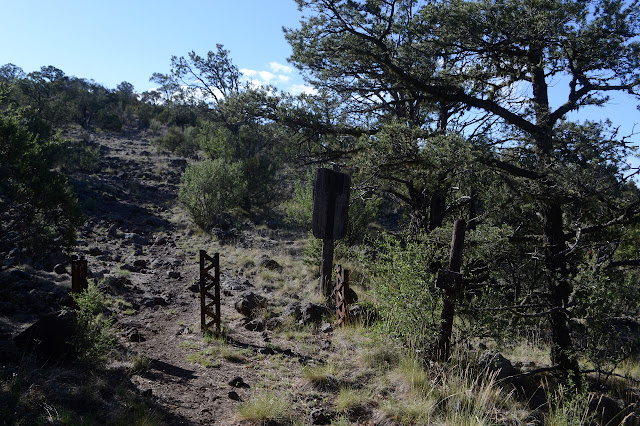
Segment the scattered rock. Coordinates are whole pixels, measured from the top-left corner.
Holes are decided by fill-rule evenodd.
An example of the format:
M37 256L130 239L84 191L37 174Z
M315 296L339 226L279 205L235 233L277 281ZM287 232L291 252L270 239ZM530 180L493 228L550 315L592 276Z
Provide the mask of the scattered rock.
M177 279L181 278L181 275L179 271L168 271L167 274L168 277L173 279Z
M263 267L267 269L272 270L282 271L284 268L276 261L263 254L258 257L257 261L257 265Z
M301 317L299 323L306 325L311 324L319 324L323 319L323 315L329 314L329 310L326 306L312 303L307 303L301 307Z
M499 353L489 351L482 354L477 363L490 374L496 374L496 378L498 381L514 374L514 368L509 360Z
M147 237L142 236L136 233L129 233L125 234L125 240L129 241L136 245L149 245L149 238Z
M242 400L238 394L237 392L233 391L229 391L228 393L228 397L233 400L236 401L242 401Z
M161 296L154 296L152 300L154 306L166 306L169 304L165 298Z
M76 317L74 313L70 311L63 310L46 315L42 317L14 338L14 343L23 353L28 352L32 352L44 359L54 359L66 357L75 358L76 354L74 349L71 343L76 331Z
M131 342L143 342L146 340L142 334L135 328L131 328L124 333L124 337L125 337Z
M311 411L312 424L317 425L326 425L331 424L334 417L334 413L332 413L322 408L318 408Z
M108 228L107 233L107 235L110 237L117 237L118 233L118 228L117 224L113 224Z
M57 264L54 268L54 272L57 274L68 274L68 272L66 269L65 265L61 264Z
M88 253L93 256L99 256L105 253L98 247L96 247L94 246L89 249Z
M323 350L328 350L330 349L332 344L330 340L324 340L321 342L320 349Z
M194 293L199 293L200 291L200 286L198 281L193 282L188 288L188 290Z
M267 330L274 330L278 328L282 323L282 320L278 317L273 317L275 318L271 318L266 322L265 326Z
M137 259L136 261L135 259L133 266L136 268L143 269L147 267L147 264L146 260L142 259Z
M250 388L250 384L249 386L246 382L245 384L244 380L240 377L239 376L234 378L229 382L228 383L229 385L236 388Z
M146 390L141 392L141 395L144 397L151 398L153 394L153 392L151 388L150 388Z
M246 330L260 332L264 330L265 328L265 322L259 319L253 319L245 324L244 326Z
M329 323L325 323L321 326L320 331L322 333L330 333L334 331L332 325Z
M257 310L266 306L266 300L265 298L254 293L249 291L242 294L239 299L235 304L235 308L238 312L247 317L253 317L253 316Z
M262 348L258 349L257 353L264 355L273 355L277 353L270 347L264 347L266 348Z

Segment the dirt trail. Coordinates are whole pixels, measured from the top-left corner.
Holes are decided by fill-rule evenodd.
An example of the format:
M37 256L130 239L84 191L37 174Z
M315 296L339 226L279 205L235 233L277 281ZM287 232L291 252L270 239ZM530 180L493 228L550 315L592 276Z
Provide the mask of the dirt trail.
M197 261L185 247L190 246L191 232L176 223L176 215L180 215L176 201L179 176L186 166L186 160L157 153L146 138L133 134L125 139L95 135L93 142L99 144L101 152L100 167L91 174L76 174L72 179L83 200L91 200L89 221L82 231L79 251L88 258L90 270L116 302L116 309L120 340L130 350L151 359L149 371L132 377L132 381L143 395L149 395L168 412L176 416L173 421L177 424L239 424L235 414L239 403L230 392L236 392L240 400L247 400L256 387L269 386L264 377L279 377L270 364L271 347L277 346L279 369L289 363L296 368L302 358L284 342L273 341L270 331L247 331L233 306L237 296L229 288L242 289L243 278L222 266L222 281L225 294L222 298L223 318L228 322L230 343L223 345L231 355L216 357L213 368L194 361L200 352L211 346L204 343L199 329L200 307L196 284L199 274ZM251 388L233 388L228 382L240 376Z

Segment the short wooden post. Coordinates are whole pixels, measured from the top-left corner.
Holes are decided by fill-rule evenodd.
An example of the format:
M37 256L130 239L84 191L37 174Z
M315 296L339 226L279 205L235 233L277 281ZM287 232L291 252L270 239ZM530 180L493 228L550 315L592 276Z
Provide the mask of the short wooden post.
M87 274L88 276L88 264L87 260L82 257L78 258L74 256L72 260L72 293L80 293L88 287Z
M437 344L438 357L442 360L448 360L450 352L450 342L455 312L455 303L462 290L462 277L460 273L464 243L464 239L466 228L466 222L462 219L458 219L454 224L451 246L449 265L448 270L439 271L436 285L440 288L444 290L443 303L441 314L440 331Z
M215 324L217 333L221 333L220 281L219 260L219 254L215 253L213 257L209 256L205 250L200 250L200 279L199 283L200 289L201 313L201 329L204 334L210 327ZM207 321L207 317L213 318L211 321ZM213 268L213 276L209 273ZM213 288L213 294L209 291ZM208 302L207 298L212 300Z
M341 265L336 266L336 286L335 290L336 306L336 322L337 326L346 326L349 322L349 270L343 269Z

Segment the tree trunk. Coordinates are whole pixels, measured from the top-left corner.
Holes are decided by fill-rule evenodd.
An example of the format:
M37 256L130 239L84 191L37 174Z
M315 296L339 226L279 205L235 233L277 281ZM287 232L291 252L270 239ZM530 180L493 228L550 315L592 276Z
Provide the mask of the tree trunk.
M581 377L578 363L573 353L573 345L570 333L568 316L566 310L569 296L573 290L568 279L567 260L564 252L565 240L563 230L563 213L560 204L548 203L542 208L543 222L543 232L545 247L545 263L548 275L548 287L552 311L549 318L551 333L551 363L559 366L561 370L571 378L576 386L580 385Z

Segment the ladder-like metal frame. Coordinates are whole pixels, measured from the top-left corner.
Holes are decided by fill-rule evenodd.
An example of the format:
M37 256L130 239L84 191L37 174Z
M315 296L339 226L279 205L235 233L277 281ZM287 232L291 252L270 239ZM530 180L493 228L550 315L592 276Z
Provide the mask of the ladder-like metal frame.
M200 289L201 311L201 329L203 333L207 332L211 326L215 324L217 333L220 334L221 330L220 285L220 277L219 254L215 253L213 257L208 255L205 250L200 250L200 279L199 283ZM213 269L213 275L209 272ZM212 318L209 322L207 317ZM210 292L213 288L213 294Z
M336 322L337 326L343 326L349 324L349 302L348 298L349 290L349 270L343 269L341 265L337 265L336 270L336 287L335 291L336 303Z

